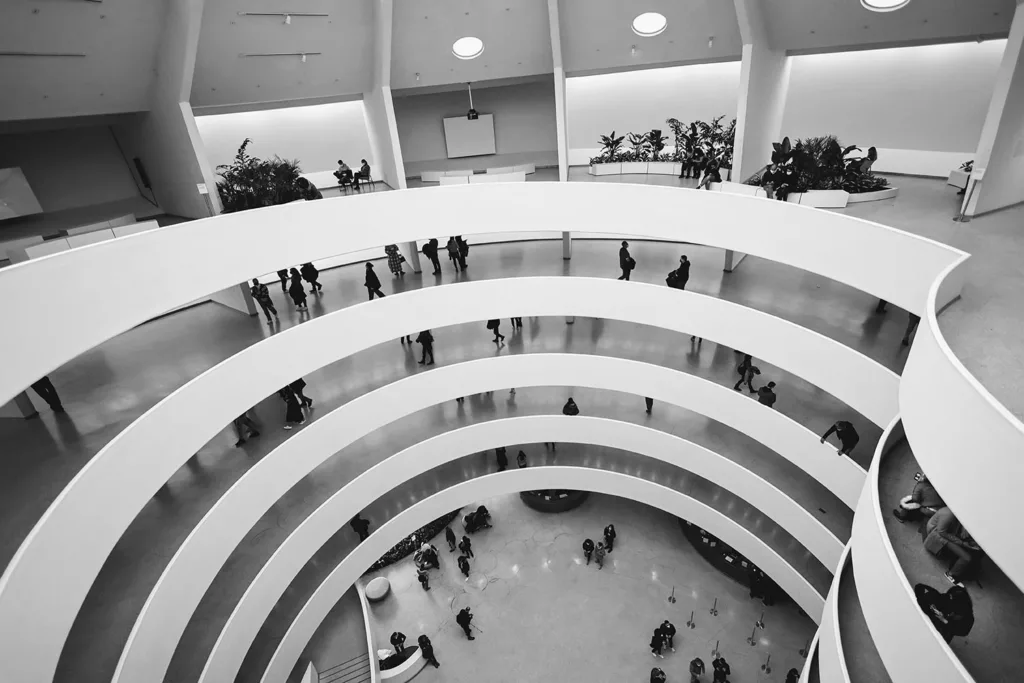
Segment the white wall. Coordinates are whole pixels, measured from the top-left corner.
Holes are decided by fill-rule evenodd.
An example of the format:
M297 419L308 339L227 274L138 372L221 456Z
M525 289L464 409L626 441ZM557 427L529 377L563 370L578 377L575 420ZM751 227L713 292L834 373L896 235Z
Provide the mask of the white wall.
M113 133L108 126L81 127L14 134L0 135L0 168L20 167L44 211L51 212L114 201L139 196L131 171L118 149Z
M670 138L667 144L673 145L672 134L666 122L669 117L687 122L697 119L709 121L714 117L724 115L726 123L736 116L740 75L740 61L692 65L569 78L566 80L568 143L570 149L595 148L600 146L599 137L614 131L620 136L630 132L642 133L657 128Z
M850 561L850 546L847 545L834 572L835 577L829 591L819 624L819 666L820 680L832 683L850 683L850 677L846 666L839 615L840 595L842 578Z
M953 158L971 159L978 144L1006 40L989 41L793 56L791 76L781 134L792 139L833 133L844 144L891 149L954 153ZM881 154L876 168L885 169L885 155Z
M473 90L474 108L481 114L489 113L494 115L496 154L448 160L442 118L464 116L470 107L467 90L421 95L394 96L394 108L407 176L417 176L424 170L446 170L450 168L472 168L477 170L514 164L520 158L524 164L534 161L540 165L557 165L557 145L554 86L550 77L536 82L497 87L478 87Z
M286 159L298 159L303 173L336 170L338 159L343 159L356 170L361 158L366 158L373 167L376 161L372 154L362 99L344 102L213 115L199 115L195 119L212 167L231 163L242 141L247 137L253 139L247 151L258 157L269 158L276 155Z

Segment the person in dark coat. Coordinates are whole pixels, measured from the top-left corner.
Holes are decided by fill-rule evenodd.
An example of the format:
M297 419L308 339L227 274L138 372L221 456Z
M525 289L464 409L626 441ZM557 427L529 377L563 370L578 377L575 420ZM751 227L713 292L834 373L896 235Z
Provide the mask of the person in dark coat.
M446 540L449 546L450 552L454 552L456 548L457 544L456 536L450 526L447 526L445 532Z
M657 667L653 667L650 676L650 683L666 683L667 679L665 672Z
M924 584L916 584L914 590L919 606L930 619L947 644L956 636L965 637L969 634L974 624L973 603L966 589L961 585L954 585L944 593Z
M734 386L734 390L738 391L745 382L750 393L754 394L757 390L752 387L752 381L753 377L761 374L760 369L752 364L752 358L750 354L744 354L743 359L737 368L737 372L741 377Z
M459 246L454 236L447 241L446 245L446 249L457 273L461 270L460 265L460 259Z
M419 364L424 365L430 365L434 364L433 344L434 340L430 330L424 330L416 337L416 342L422 344L422 355ZM426 360L429 355L431 361L427 362Z
M286 423L283 429L291 430L293 424L303 425L305 421L305 417L302 411L301 403L295 393L289 385L281 389L278 393L281 398L286 404Z
M494 343L499 343L505 339L504 335L500 334L500 319L490 319L487 323L486 327L494 332Z
M628 242L622 241L619 253L619 264L622 274L617 280L629 280L631 271L635 268L636 262L631 256L628 250Z
M426 662L435 666L435 668L439 668L440 665L436 658L432 644L429 638L425 634L418 637L417 642L423 658Z
M851 422L839 420L835 422L822 436L820 440L822 444L832 433L836 433L841 445L837 452L838 455L847 455L853 450L859 441L859 436Z
M595 549L594 556L595 560L599 567L599 569L603 569L603 565L606 554L605 546L603 542L599 542Z
M373 301L375 293L379 298L384 298L385 295L381 292L381 284L373 269L373 264L368 261L365 265L365 287L367 288L369 295L369 300Z
M787 672L786 679L786 683L797 683L799 679L800 673L796 668L792 668Z
M259 280L254 278L250 288L250 292L254 300L259 304L265 315L268 324L272 324L271 315L276 319L278 317L276 309L270 296L269 291L266 285L260 283Z
M50 379L48 376L44 376L31 384L32 389L42 398L55 413L64 413L65 411L59 396Z
M350 522L350 526L355 530L359 537L360 542L364 541L368 538L370 522L357 514Z
M260 436L260 432L255 422L251 419L246 411L234 419L233 424L238 438L235 444L237 448L246 442L247 438L255 438ZM245 433L248 429L248 434Z
M460 555L457 559L457 564L461 572L465 576L465 580L468 581L469 576L470 572L470 565L468 559L465 555Z
M579 415L579 409L573 398L569 397L566 403L563 407L562 413L566 416L574 416Z
M300 177L296 182L302 199L309 201L323 199L323 195L314 184L304 177Z
M459 550L463 555L473 559L474 555L471 545L471 541L468 537L464 535L460 541L458 545Z
M674 647L674 636L676 633L676 628L667 618L659 627L663 636L666 645L674 652L677 650Z
M288 269L283 269L276 271L280 281L283 292L287 292L288 288L288 284L289 274Z
M390 642L398 654L400 654L404 651L405 647L406 636L402 633L396 631L391 634L390 638Z
M517 463L519 468L524 468L528 466L527 462L527 458L523 450L519 450L517 457Z
M646 410L646 414L650 415L652 412L654 401L651 397L645 397Z
M441 274L441 267L438 256L439 242L436 238L431 238L422 248L422 252L430 261L434 267L433 275Z
M727 678L731 673L731 668L727 661L723 657L719 656L712 660L713 674L713 683L728 683Z
M469 251L469 246L467 241L463 239L461 235L456 235L454 239L458 248L458 253L460 266L464 271L467 267L466 259Z
M456 620L457 624L462 628L469 640L475 640L474 636L470 633L470 626L474 615L471 614L469 606L461 610L457 615Z
M680 256L680 263L678 268L669 273L667 283L669 287L684 290L689 278L690 263L686 255Z
M495 453L499 472L505 471L508 466L508 461L506 453L506 448L503 446L495 449Z
M290 268L291 280L288 291L297 309L301 311L307 310L306 298L306 294L304 289L299 271L295 268Z
M301 378L299 378L288 385L295 392L296 396L300 401L304 407L310 407L314 404L312 399L304 395L303 390L306 386L306 382Z
M653 634L650 643L650 647L652 652L652 656L663 658L662 650L664 646L664 638L660 629L656 629Z
M587 538L583 542L582 546L586 560L586 563L589 567L595 547L594 543L591 539Z
M319 271L310 261L301 266L300 273L303 279L307 281L312 288L311 293L315 294L324 288L318 281Z
M691 683L697 683L700 677L705 671L705 666L703 661L698 656L689 663L689 671L691 678Z
M616 536L616 532L613 524L608 524L605 528L603 532L606 547L608 552L612 552L614 543Z
M427 571L422 569L417 569L417 579L421 585L424 590L430 590L429 583L429 575Z
M777 396L774 392L774 388L777 384L772 381L757 390L757 399L759 403L768 407L772 408L777 399Z
M491 516L485 505L479 505L476 511L475 515L479 528L492 528L490 522Z

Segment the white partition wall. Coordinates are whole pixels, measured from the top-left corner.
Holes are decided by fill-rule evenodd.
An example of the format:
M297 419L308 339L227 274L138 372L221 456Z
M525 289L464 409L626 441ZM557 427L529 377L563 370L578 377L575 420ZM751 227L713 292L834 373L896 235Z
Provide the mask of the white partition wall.
M589 232L692 242L748 253L829 277L920 314L930 285L947 266L963 257L963 251L867 221L781 202L769 202L726 194L627 184L561 183L501 183L491 185L415 190L295 203L185 223L0 270L0 292L12 318L23 322L0 337L0 356L20 360L0 377L0 401L6 401L46 373L113 336L170 309L287 265L449 233L452 222L464 225L466 237L529 230L561 234L563 226L585 224ZM126 280L138 283L112 299L94 272L119 272ZM351 232L336 230L339 222L380 226L380 230ZM44 309L16 292L30 291L51 303ZM39 345L35 332L43 324L50 332L47 345ZM181 263L189 263L195 277L180 279ZM645 206L645 224L636 223L635 206ZM295 239L276 239L284 227ZM493 217L484 223L475 219L485 213Z
M410 507L382 526L339 564L306 603L281 641L262 679L262 683L280 683L286 679L304 647L335 603L372 562L397 542L420 526L423 519L435 518L455 508L478 500L519 491L543 488L574 488L639 500L701 526L732 546L745 548L747 557L774 578L779 584L812 619L821 614L824 601L796 570L770 549L757 537L711 508L669 488L621 473L573 467L538 467L514 470L489 475L449 488Z
M841 629L839 621L839 595L841 576L850 560L850 546L846 545L834 572L835 578L828 594L820 621L818 658L820 680L832 683L850 683L850 677L847 668L841 636Z

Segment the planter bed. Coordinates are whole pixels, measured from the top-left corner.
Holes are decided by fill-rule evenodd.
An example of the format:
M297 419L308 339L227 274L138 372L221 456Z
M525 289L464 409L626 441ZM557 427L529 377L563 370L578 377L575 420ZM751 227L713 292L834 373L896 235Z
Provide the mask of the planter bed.
M898 195L898 188L890 187L879 191L853 194L840 190L811 191L803 193L790 193L787 198L788 202L819 208L845 208L847 204L868 202L894 198ZM767 198L765 191L758 186L729 182L711 183L710 190L715 191Z
M894 198L898 195L898 187L890 187L874 192L856 193L850 193L848 203L850 204L882 200Z
M635 174L648 175L667 175L678 176L682 170L682 164L675 162L623 162L619 163L589 164L589 174L595 176ZM722 169L726 172L722 175L728 179L731 175L731 169Z

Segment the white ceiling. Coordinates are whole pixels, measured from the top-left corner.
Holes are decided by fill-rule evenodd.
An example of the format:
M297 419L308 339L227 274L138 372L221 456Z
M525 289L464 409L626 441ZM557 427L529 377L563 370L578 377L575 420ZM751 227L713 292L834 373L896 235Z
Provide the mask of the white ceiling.
M547 0L394 0L391 85L393 89L433 86L450 83L474 82L500 78L511 78L552 72L553 68L547 6ZM459 37L474 36L483 40L485 48L481 56L472 60L461 60L452 55L452 45Z
M336 97L360 93L370 88L374 49L373 0L303 0L299 3L282 0L206 0L193 80L191 104L198 107L255 102L285 101ZM285 24L283 17L239 16L239 12L280 12L286 10L313 13L327 13L328 17L293 17L290 24ZM281 52L322 52L308 57L304 64L298 56L276 57L240 57L241 53L276 53Z
M84 53L87 57L0 57L0 120L58 117L139 111L148 108L148 89L152 78L164 9L164 0L105 0L101 3L12 0L0 0L0 50L10 51Z
M564 68L571 74L624 69L645 65L719 60L739 57L742 48L738 24L733 0L583 0L559 0ZM666 31L652 38L643 38L632 32L631 23L638 14L651 11L660 12L669 20ZM638 50L636 56L631 52L634 44ZM713 35L714 41L709 49L708 42Z
M1008 32L1016 4L1015 0L914 0L906 7L897 11L882 13L870 11L862 7L860 0L760 0L769 37L774 47L790 50L816 50L872 44L894 44L920 42L932 42L975 37L979 35L1004 35Z

